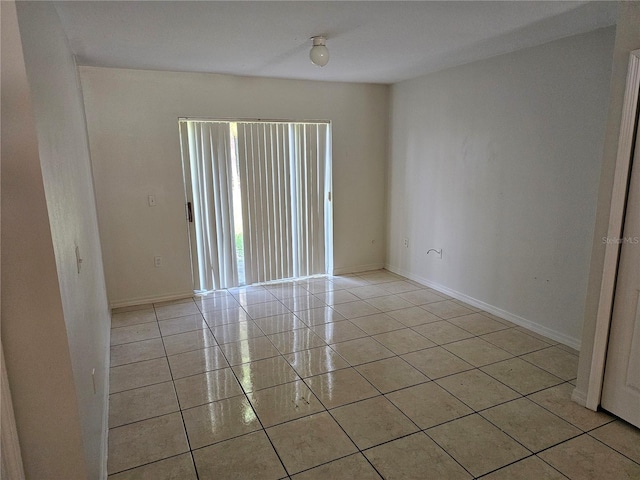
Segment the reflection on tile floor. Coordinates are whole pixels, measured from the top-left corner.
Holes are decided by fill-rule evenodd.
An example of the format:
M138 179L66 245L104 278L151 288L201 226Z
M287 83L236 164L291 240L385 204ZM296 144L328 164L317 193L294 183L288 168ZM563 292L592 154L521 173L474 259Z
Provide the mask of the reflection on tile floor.
M112 316L108 470L110 479L201 479L426 479L540 479L607 480L640 479L640 431L602 412L594 413L570 401L577 369L577 351L401 277L382 270L354 275L311 279L220 291L206 296L116 310Z

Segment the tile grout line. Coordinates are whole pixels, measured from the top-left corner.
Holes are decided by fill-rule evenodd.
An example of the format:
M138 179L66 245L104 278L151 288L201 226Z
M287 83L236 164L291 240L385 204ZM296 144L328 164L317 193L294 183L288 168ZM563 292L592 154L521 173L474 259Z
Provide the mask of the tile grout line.
M231 367L231 371L236 381L240 387L242 391L244 396L253 412L261 427L261 431L265 434L271 446L273 451L276 455L287 477L291 477L290 476L289 472L284 463L281 457L267 432L262 420L258 415L244 387L240 381L235 371ZM230 364L225 352L221 350L223 355L228 363Z
M364 365L377 362L383 360L397 357L407 363L413 368L420 370L402 357L409 354L431 349L438 347L444 348L447 352L468 363L464 358L460 357L456 354L446 349L445 346L460 341L459 339L455 341L441 344L436 344L433 346L407 352L406 353L398 354L392 351L394 355L353 365L349 364L350 367L355 368ZM467 370L450 374L444 375L440 377L432 378L428 376L429 381L434 381L438 380L462 373L466 371L479 370L486 374L490 376L495 380L508 387L512 389L509 385L505 384L500 380L481 370L482 368L499 363L521 357L517 356L508 352L505 352L510 354L512 358L500 360L479 366L475 366L470 364L472 368ZM122 366L154 360L171 357L195 351L205 350L207 348L197 348L192 350L181 352L174 354L170 355L166 355L159 357L137 361L127 363L127 364L118 365L110 368L116 368ZM333 345L337 345L343 343L349 342L355 340L367 338L371 338L377 342L380 343L377 339L373 338L375 335L365 335L365 336L341 341L330 344L325 345L330 348L337 354L342 357L333 347ZM248 338L243 340L220 343L218 343L216 339L216 345L209 348L212 348L216 346L227 345L233 343L237 343L254 339L265 337L273 344L272 340L268 337L271 335L259 335L257 336ZM278 356L282 356L294 354L301 351L312 350L318 348L325 348L324 346L314 347L310 349L304 349L284 354L280 352L278 348L274 344L274 346L279 353L279 355L275 355L261 359L255 361L264 360L270 358L274 358ZM207 328L201 329L192 330L171 335L156 337L164 343L164 338L172 336L204 330L209 330L213 337L216 338L214 334L211 331L211 327L207 325ZM555 385L541 389L542 390L556 386L562 383L567 383L572 380L564 380L559 377L557 377L561 382ZM521 359L534 366L542 370L551 375L555 376L555 375L528 361L524 359ZM179 378L185 378L201 374L207 371L184 376ZM541 390L536 390L525 395L531 395ZM165 382L159 382L147 385L143 386L148 386L153 385ZM124 390L122 391L127 391L142 387L135 387L131 389ZM527 355L533 352L527 352L520 355ZM417 332L415 333L429 340L427 337L425 337ZM288 330L278 333L285 333L293 330ZM214 371L219 369L206 370L209 371ZM383 347L387 348L385 345L381 344ZM544 347L542 350L550 347ZM132 343L140 343L138 342L129 342ZM289 363L286 357L285 360ZM270 318L268 317L261 317L264 318ZM337 323L335 322L328 322L331 323ZM243 362L246 363L252 363L250 362ZM113 392L116 393L122 393L120 392ZM474 336L469 338L475 338ZM304 322L303 320L300 321Z
M599 426L595 427L590 430L584 430L578 427L554 412L549 410L543 406L527 397L538 392L554 388L560 385L566 384L570 384L573 379L566 380L563 378L558 377L561 382L555 385L549 386L536 391L525 394L519 392L515 392L519 395L518 399L522 398L526 398L533 403L538 406L542 408L556 417L564 421L577 428L581 433L577 435L556 444L547 448L552 448L566 442L583 435L588 435L594 438L589 433L607 424L615 421L615 418ZM540 351L553 347L560 348L556 346L561 345L557 343L555 344L549 344L543 347L517 355L510 352L506 352L512 355L510 359L501 360L484 365L479 366L471 365L474 367L468 371L478 370L488 375L499 383L507 387L512 388L492 376L486 372L482 371L481 368L498 363L516 358L518 358L539 369L551 375L556 376L556 375L526 359L520 357L526 356L532 353ZM372 363L385 359L370 360L372 361L352 365L351 363L347 362L349 366L344 368L345 369L350 368L356 371L367 383L372 385L372 387L380 394L373 397L368 398L375 398L379 396L386 398L387 394L413 387L414 386L426 383L433 382L442 388L455 398L462 402L464 404L460 399L446 390L445 388L440 386L436 381L442 378L445 378L449 376L456 375L456 373L433 379L426 375L427 381L417 384L406 387L399 388L399 389L387 392L386 394L381 392L379 388L372 384L358 371L357 367L368 364L368 363ZM367 335L359 338L370 338L379 344L386 348L388 348L377 339L373 336L400 330L409 329L413 331L413 333L430 340L429 338L412 329L418 325L410 326L403 324L405 326L400 328L388 331L377 333L371 333L363 332ZM401 356L407 354L429 349L437 346L443 348L450 353L455 356L464 360L464 359L447 350L444 346L462 340L457 340L457 341L440 344L439 345L436 341L434 346L409 352L402 354L397 354L393 351L390 352L395 355L385 358L393 358L398 357L404 362L411 366L412 368L416 368L408 362ZM264 359L282 357L287 363L289 367L293 368L292 364L289 361L281 351L276 346L271 338L266 333L260 325L256 323L256 324L259 329L269 341L278 352L280 354L268 357ZM275 297L277 301L289 312L295 316L295 318L299 319L302 324L307 326L306 328L312 329L314 326L323 325L321 324L314 325L312 324L308 324L301 318L297 316L300 311L307 311L305 310L301 310L293 311L279 298ZM326 407L322 401L319 398L318 400L323 407L324 411L328 412L331 418L339 425L341 429L350 440L355 446L355 443L342 427L332 414L332 410ZM300 377L300 381L301 381L313 392L310 388L305 380L308 378L312 378L316 376L328 374L343 369L337 369L327 372L325 372L310 376L304 378ZM494 347L502 350L500 346L493 344L482 338L482 335L487 335L494 332L486 332L482 334L475 334L472 332L468 332L473 336L469 338L479 338L488 342ZM165 340L164 342L165 335L162 335L161 333L160 337L156 337L151 339L139 340L142 341L152 340L158 338L162 341L163 347L165 351L165 355L164 358L166 358L168 364L168 358L171 356L167 354L166 349ZM240 383L236 374L230 364L228 365L233 373L236 380L240 385L242 389L244 397L248 400L253 410L253 406L249 400L246 392L244 388ZM345 341L336 342L332 344L327 344L322 347L314 347L317 348L324 348L328 347L339 356L342 357L332 346L341 343L347 342L352 340L345 340ZM193 461L193 451L190 447L190 443L188 439L188 435L184 421L184 417L182 416L183 408L179 405L179 407L183 422L183 427L187 436L187 440ZM482 410L477 410L471 409L474 413L468 415L472 415L476 413L480 414L480 412L487 410L511 401L515 401L517 399L513 399L499 404L493 405ZM203 317L203 319L207 325L207 330L212 334L214 339L216 339L216 345L220 349L220 345L225 345L223 344L219 344L215 335L213 335L212 327ZM170 364L168 366L170 372L175 394L177 399L177 392L175 386L175 380L173 376L173 371ZM359 318L365 318L372 315L378 315L378 313L372 313L374 314L365 315L357 317L345 318L345 320L349 320L353 324L352 320ZM446 319L441 319L458 328L462 328L464 331L464 328L449 322L449 320L463 316L468 315L466 314ZM519 326L511 326L505 325L505 329L496 330L496 332L501 331L512 330ZM361 399L346 404L337 406L332 409L335 409L361 401L365 400L367 399ZM628 457L615 449L614 449L602 441L595 439L600 443L610 448L628 458ZM189 350L172 355L172 356L177 355L184 353L188 353L193 351L204 350L202 349L192 349L194 350ZM302 351L311 350L306 348L302 348L304 349L298 350L285 355L292 355L298 352ZM256 413L256 417L261 425L262 429L266 434L266 429L259 418ZM380 296L396 296L400 295L400 293L390 293ZM255 319L249 315L247 316L254 322L256 319L267 318L271 317L257 317ZM288 475L288 471L284 465L279 455L276 450L276 453L281 463L285 469ZM399 410L405 417L415 425L415 423L401 410ZM117 368L118 366L122 366L140 362L130 362L128 363L119 365L110 368ZM344 288L340 288L331 291L348 291L348 289ZM292 421L298 420L300 418L305 418L305 416L296 419L290 420L276 425L279 425ZM291 331L292 330L284 330L284 331L271 334L269 335L274 335ZM364 455L368 462L368 458L363 454L363 450L359 449L356 444L357 451ZM333 310L333 307L327 303L326 307L316 307L319 308L328 308ZM380 313L387 315L391 311L395 310L391 310L389 311L380 311ZM575 356L572 352L562 349L560 349L568 354ZM418 431L426 434L426 429L421 429L418 427ZM308 295L309 295L315 298L315 294L310 290ZM481 415L482 419L483 418L491 424L499 428L490 421ZM368 304L367 299L359 299L361 300L353 300L356 301L362 301ZM229 364L226 354L221 350L224 357ZM389 442L382 442L382 443L368 448L372 448ZM532 335L529 335L531 338L542 341L538 338ZM198 309L200 310L200 315L203 316L204 312L203 312L198 305ZM399 437L388 441L390 442L405 437ZM272 300L267 300L264 302L257 302L254 304L265 303ZM271 388L275 386L284 385L282 384L277 384L266 388ZM157 319L157 312L156 315L156 321L158 324L158 329L160 320ZM482 314L482 311L474 311L471 313L477 313ZM133 342L127 342L123 344L138 343L135 341ZM275 447L271 441L267 434L272 446L275 451ZM371 286L376 285L381 285L378 283L372 283ZM309 304L311 308L306 310L317 308ZM517 331L528 335L527 333L520 330ZM152 360L164 357L155 357L157 358L147 360ZM397 410L398 407L391 402ZM521 443L514 439L512 439L519 444ZM499 468L503 468L509 465L505 465ZM214 314L215 310L211 312L207 312ZM185 333L189 333L187 332L182 332L175 334ZM428 322L425 324L432 323L436 323L434 322ZM134 390L132 389L124 390L125 391ZM537 453L532 455L537 457ZM369 299L379 297L370 297ZM154 304L154 313L156 308ZM165 336L167 337L171 336L170 334ZM314 414L320 413L322 412L315 412ZM241 304L240 303L240 308L243 308ZM292 382L286 382L283 384L290 383ZM324 292L315 292L315 293L322 293ZM633 459L629 459L636 463ZM387 282L382 283L390 283L391 281ZM182 317L174 317L177 318L184 318ZM152 323L150 322L142 322L145 323ZM327 322L330 323L337 323L335 322ZM234 342L226 342L229 343L236 343ZM403 308L396 310L401 310L405 308ZM199 447L204 449L206 447ZM174 320L172 319L165 319L168 320ZM457 417L459 418L465 418L464 417ZM141 361L147 361L146 359ZM185 376L180 378L186 378ZM434 428L434 426L428 428ZM511 436L507 434L511 439ZM237 438L236 436L231 438ZM316 466L310 468L316 468ZM483 476L489 473L481 475ZM413 308L411 307L405 307L408 308ZM120 327L114 327L117 328L122 328ZM163 382L157 382L160 383L165 383ZM140 387L134 387L137 388L142 388ZM213 444L218 443L217 441ZM294 298L293 296L289 298ZM429 303L434 303L433 301ZM420 325L425 325L424 323ZM300 328L305 328L304 326ZM322 340L326 343L324 339ZM193 375L198 375L197 373ZM191 376L191 374L186 377ZM293 381L298 381L297 379ZM120 393L119 391L115 393ZM177 402L179 403L179 398ZM211 401L207 403L212 403ZM455 421L455 419L450 421ZM447 421L443 423L448 423ZM542 449L539 453L543 451ZM339 458L344 458L343 456ZM338 460L335 459L331 461ZM373 306L374 308L378 307ZM408 436L414 433L407 435ZM259 359L258 361L263 359ZM415 369L419 371L421 370ZM313 415L311 414L307 416ZM195 469L195 462L194 467ZM419 308L421 307L417 306ZM371 464L371 462L368 463ZM354 340L358 339L353 339Z
M585 435L587 435L601 444L613 450L630 460L636 464L640 465L640 461L636 460L635 460L623 452L599 439L590 434L597 429L614 422L618 420L617 418L612 421L599 427L593 429L587 432L584 432Z
M161 335L162 342L165 352L165 356L169 369L172 384L182 423L182 425L189 453L193 467L196 476L196 480L199 480L199 474L191 446L188 432L184 418L183 410L180 401L175 383L175 380L173 370L169 361L163 336ZM156 319L157 317L157 310L154 304L154 309L156 312ZM158 327L160 330L159 319L158 321Z
M352 365L349 363L350 368L354 368L371 363L374 363L386 359L398 357L405 362L407 362L412 368L416 368L419 372L420 370L418 369L406 360L407 359L402 358L403 355L407 355L411 353L415 353L420 351L427 350L438 347L444 348L446 350L445 346L463 340L455 340L455 341L439 344L436 343L434 346L409 352L402 354L397 354L392 351L394 355L380 359L373 360L366 362L360 363L356 365ZM488 375L492 378L508 388L513 389L513 388L487 373L480 369L488 366L510 360L516 358L521 358L516 355L509 352L505 352L513 356L509 359L505 359L479 366L475 366L471 364L469 364L473 367L465 371L479 370L484 373ZM366 338L371 338L378 343L381 343L376 339L372 337L379 334L369 335L365 333L367 332L362 332L366 334L365 336L333 343L334 344L329 344L325 345L330 348L337 354L342 357L332 346L337 344L349 342L355 340ZM239 343L239 342L253 339L257 338L266 337L273 344L273 343L269 337L269 335L263 335L261 336L257 336L242 340L238 341L226 342L221 344L217 342L217 346L224 345L232 343ZM450 374L435 378L432 378L426 375L429 381L435 381L462 373L466 372L464 371L458 372ZM562 382L558 384L525 394L520 394L520 392L515 392L521 395L530 395L538 392L547 388L551 388L567 381L564 380L558 377L559 380L562 380ZM279 353L279 355L275 355L261 359L255 360L257 361L264 360L270 358L274 358L278 356L283 356L286 354L282 354L275 345L273 345L276 349ZM202 374L207 372L202 372L189 375L184 376L179 378L185 378ZM526 362L534 366L534 367L539 368L549 374L554 375L552 373L545 370L530 362ZM447 351L451 354L468 363L464 358L460 357L453 352ZM418 335L427 339L428 340L433 341L418 332L413 331ZM197 329L186 332L179 333L179 334L192 332L195 331L206 330L204 329ZM164 355L168 359L169 356L173 356L178 355L182 353L190 353L188 352L182 352L177 354L171 355ZM206 329L210 331L215 339L216 338L212 331L210 327L207 322L208 327ZM325 374L330 372L324 372L319 374L314 375L304 378L311 378L309 377ZM527 352L520 355L527 355L534 352ZM190 350L193 351L205 350L201 348L199 349ZM161 336L160 339L162 339L164 345L164 340L165 336ZM141 388L139 387L135 387L131 389L124 390L127 391L132 390L136 388ZM541 348L541 350L552 347L551 346ZM468 338L478 338L479 336L478 335ZM292 352L286 355L289 355L298 352ZM298 350L300 351L311 350L309 349ZM206 370L209 371L214 371L219 369ZM321 346L319 347L313 347L316 348L326 348ZM286 357L284 359L290 364ZM258 324L258 328L262 331L262 330ZM383 347L387 348L385 345L381 344ZM503 350L499 348L501 347L496 346L494 347ZM259 317L262 318L271 318L269 317ZM355 318L364 318L362 317L352 317ZM332 371L342 370L341 369L337 369ZM162 358L164 357L158 357L155 359ZM304 323L304 320L300 319L303 323ZM156 383L150 384L151 385L158 384ZM140 363L138 362L130 362L133 363ZM408 328L414 330L410 327L406 327ZM337 323L335 322L328 322L331 323ZM148 361L147 359L142 361ZM343 368L349 368L348 366ZM425 381L420 383L426 383ZM395 390L401 390L403 388ZM182 317L176 317L179 318L184 318ZM172 335L166 335L169 336L174 336ZM244 362L247 363L252 363L250 362ZM163 382L157 382L160 383L165 383ZM405 388L410 388L408 387L402 387ZM290 329L286 331L291 331ZM279 333L284 333L283 331ZM284 383L289 383L288 381ZM115 393L120 393L119 391ZM525 361L527 360L522 359ZM232 367L231 365L228 366ZM206 324L206 319L205 322ZM436 322L431 322L434 323ZM398 330L393 330L396 331ZM136 342L131 342L134 343ZM225 357L226 359L226 354ZM154 359L149 359L152 360ZM225 368L227 367L222 367ZM268 388L270 387L265 387ZM391 392L386 392L389 393Z
M494 473L507 468L510 466L530 458L536 458L538 459L547 465L552 468L561 475L568 480L570 480L561 472L553 467L553 466L549 464L539 457L534 453L526 457L516 460L491 471L476 477L474 477L475 480L479 480L485 478Z

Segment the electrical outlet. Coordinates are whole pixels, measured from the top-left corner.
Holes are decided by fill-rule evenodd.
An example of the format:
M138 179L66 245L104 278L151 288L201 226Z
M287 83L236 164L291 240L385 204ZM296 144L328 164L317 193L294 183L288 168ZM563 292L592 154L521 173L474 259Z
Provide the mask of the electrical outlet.
M156 205L156 200L155 195L148 195L148 205L151 207Z
M154 266L157 268L162 267L162 257L158 256L155 256L154 259Z
M409 240L408 238L404 238L403 240L403 244L405 248L408 248L409 244Z

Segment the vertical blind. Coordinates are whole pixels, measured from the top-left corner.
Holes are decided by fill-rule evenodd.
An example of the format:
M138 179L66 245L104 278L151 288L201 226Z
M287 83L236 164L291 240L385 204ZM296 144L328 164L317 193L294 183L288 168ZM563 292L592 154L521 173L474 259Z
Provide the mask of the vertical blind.
M242 266L247 284L323 273L327 273L327 247L331 241L330 228L325 228L331 217L329 193L331 184L330 154L331 150L330 127L328 123L184 121L188 135L189 149L182 148L189 155L189 162L184 162L192 171L185 173L185 183L191 182L193 198L195 240L196 244L194 270L198 270L196 290L207 290L238 285L238 258L235 251L229 251L235 240L234 215L241 215L244 261ZM239 186L241 208L234 208L231 187L232 168L236 168ZM201 273L208 268L211 272Z
M181 126L183 149L188 151L188 168L185 168L185 187L192 204L193 231L191 232L192 244L192 254L198 262L192 262L197 268L194 272L195 290L210 290L216 288L227 288L238 284L237 258L234 242L235 237L233 217L232 180L231 173L234 167L231 151L231 132L227 122L183 122Z
M325 211L328 189L326 188L325 161L328 151L328 137L327 132L328 124L296 124L291 126L295 146L297 150L295 157L295 200L298 206L295 210L297 217L296 221L297 243L297 269L296 276L306 276L321 273L326 273Z
M242 194L245 266L245 276L247 284L281 278L287 278L295 276L293 248L294 232L294 207L291 196L291 181L292 175L290 149L290 132L287 124L267 123L243 123L238 125L238 158L241 190Z

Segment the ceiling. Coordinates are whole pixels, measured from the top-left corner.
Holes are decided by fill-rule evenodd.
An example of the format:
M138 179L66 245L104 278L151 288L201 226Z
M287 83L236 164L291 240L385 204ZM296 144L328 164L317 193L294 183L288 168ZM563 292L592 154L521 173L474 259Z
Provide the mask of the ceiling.
M446 68L513 51L615 24L617 2L515 1L328 1L122 1L65 1L54 3L79 65L159 70L203 72L266 77L376 83L393 83ZM329 64L322 68L312 65L309 60L310 36L326 35L331 57Z

